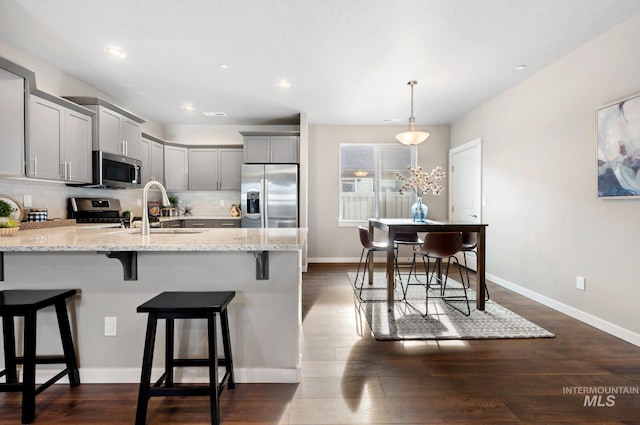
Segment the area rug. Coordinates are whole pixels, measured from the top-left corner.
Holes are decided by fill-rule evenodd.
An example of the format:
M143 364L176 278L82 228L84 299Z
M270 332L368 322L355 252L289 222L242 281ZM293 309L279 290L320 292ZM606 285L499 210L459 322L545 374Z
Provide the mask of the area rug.
M491 300L486 301L484 311L480 311L475 308L476 293L472 288L467 289L470 304L471 314L466 316L439 298L430 298L427 312L424 286L410 285L407 294L407 302L401 301L403 297L399 284L395 289L395 301L393 311L388 311L386 300L386 273L377 271L374 275L373 285L366 284L362 296L367 302L360 301L357 295L355 296L359 310L366 318L375 338L379 340L440 340L465 339L545 338L554 337L555 335L506 308ZM451 290L460 294L463 293L460 283L450 278L447 283L447 295L451 294ZM354 291L359 291L354 286L356 273L348 273L348 277ZM462 308L462 303L455 302L456 307ZM403 275L403 282L406 282L407 276Z

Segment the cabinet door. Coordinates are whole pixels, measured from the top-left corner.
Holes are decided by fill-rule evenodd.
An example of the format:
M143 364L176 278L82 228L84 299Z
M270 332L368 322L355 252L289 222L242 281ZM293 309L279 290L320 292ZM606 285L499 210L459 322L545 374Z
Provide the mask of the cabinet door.
M151 148L153 141L143 138L141 138L139 145L139 154L138 158L141 162L141 184L144 185L151 180L152 171Z
M270 162L269 148L270 140L270 136L244 136L244 163L266 163Z
M189 190L218 190L218 149L212 148L189 148Z
M270 163L299 163L298 146L298 136L271 136L271 152Z
M166 189L175 191L182 190L188 190L188 152L187 148L164 145L164 157L165 165L164 169L165 173L165 182Z
M25 119L24 82L23 78L0 68L0 144L2 150L0 156L0 174L22 175L26 172L23 166L24 160L25 133L24 128Z
M215 220L213 219L188 219L184 220L184 227L189 228L213 228L214 226Z
M243 149L227 149L221 148L219 151L219 190L224 191L239 191L241 187L241 167L243 160Z
M217 219L216 218L214 227L219 228L237 228L241 227L241 221L237 219Z
M61 180L63 176L63 170L62 145L63 141L62 128L64 111L62 107L46 100L30 95L29 106L29 130L27 172L27 176L46 179Z
M140 151L141 129L138 123L123 116L121 118L121 128L122 140L124 148L124 155L132 158L139 159Z
M92 180L92 162L91 158L92 142L92 118L88 116L69 110L65 108L64 123L64 160L66 161L67 173L66 177L68 181L80 183L90 183Z
M150 178L159 182L163 182L164 178L164 145L155 141L151 143L150 157L151 165L151 173Z
M97 149L107 152L120 155L124 155L124 149L120 135L121 127L121 115L109 109L99 106L98 109L98 130L97 134L98 138L97 145L98 143Z

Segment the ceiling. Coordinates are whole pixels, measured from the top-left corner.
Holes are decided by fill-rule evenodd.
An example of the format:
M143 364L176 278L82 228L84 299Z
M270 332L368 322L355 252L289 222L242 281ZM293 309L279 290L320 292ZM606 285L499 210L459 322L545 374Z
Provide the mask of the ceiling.
M640 11L639 0L182 0L0 0L0 36L1 40L85 82L147 118L166 124L296 124L299 111L307 112L310 124L341 125L379 125L389 118L394 125L406 123L410 114L409 80L417 80L414 114L418 125L448 124ZM104 52L111 45L126 51L126 59L115 59ZM204 112L226 112L226 117L204 117ZM289 81L290 89L276 87L279 80ZM182 110L184 104L193 105L193 111ZM527 65L525 70L515 71L517 65ZM87 95L83 93L61 93L61 95Z

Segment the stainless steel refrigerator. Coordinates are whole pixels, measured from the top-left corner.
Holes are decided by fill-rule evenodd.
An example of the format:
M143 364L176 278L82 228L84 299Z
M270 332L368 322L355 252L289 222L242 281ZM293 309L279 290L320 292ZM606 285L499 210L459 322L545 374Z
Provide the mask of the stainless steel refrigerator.
M248 228L265 227L271 228L280 227L298 227L298 164L242 164L241 169L241 195L242 227Z

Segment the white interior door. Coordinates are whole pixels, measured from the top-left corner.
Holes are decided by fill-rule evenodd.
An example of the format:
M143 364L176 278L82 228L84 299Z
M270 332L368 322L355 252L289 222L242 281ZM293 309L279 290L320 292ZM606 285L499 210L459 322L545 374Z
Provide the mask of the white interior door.
M482 219L482 142L479 138L452 149L449 152L449 217L451 221L459 222L480 223ZM476 259L474 254L466 253L467 267L476 270ZM463 261L461 254L459 260Z

